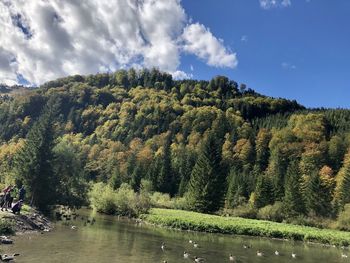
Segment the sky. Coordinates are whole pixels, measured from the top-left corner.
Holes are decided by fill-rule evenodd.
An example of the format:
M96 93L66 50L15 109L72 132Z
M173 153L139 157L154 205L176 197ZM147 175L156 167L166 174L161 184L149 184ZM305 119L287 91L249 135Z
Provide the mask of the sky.
M293 99L308 107L350 108L350 12L350 0L165 0L34 0L0 0L0 83L38 85L53 79L73 74L93 74L99 72L111 72L123 68L156 67L171 74L176 78L210 79L217 75L224 75L265 95Z

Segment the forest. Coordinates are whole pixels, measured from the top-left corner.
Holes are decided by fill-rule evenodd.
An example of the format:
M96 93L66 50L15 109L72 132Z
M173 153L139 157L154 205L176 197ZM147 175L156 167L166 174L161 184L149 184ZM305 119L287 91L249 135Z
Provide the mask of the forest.
M85 76L76 75L48 82L39 87L12 94L7 92L0 95L0 183L3 188L10 184L26 186L32 204L42 209L54 204L81 206L93 201L104 212L118 213L118 205L108 203L108 198L119 195L119 201L132 192L137 203L134 214L148 206L148 198L153 206L175 208L206 213L212 213L325 226L325 222L342 218L346 213L350 214L350 184L350 109L308 109L294 101L261 95L248 87L219 75L209 81L189 80L174 80L171 75L154 69L130 69L109 73ZM345 229L349 228L349 222L338 227ZM12 90L3 85L2 90Z

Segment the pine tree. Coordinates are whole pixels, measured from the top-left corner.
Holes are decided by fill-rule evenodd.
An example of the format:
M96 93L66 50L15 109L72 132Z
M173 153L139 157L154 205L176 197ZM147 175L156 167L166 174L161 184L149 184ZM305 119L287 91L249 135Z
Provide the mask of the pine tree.
M130 184L133 189L135 192L139 192L141 184L142 174L143 174L143 170L141 166L142 165L137 165L133 172L131 176L131 179Z
M258 168L260 172L265 171L266 167L267 168L269 156L269 150L268 146L271 139L271 134L268 130L264 129L260 129L256 137L255 146L256 144L256 165Z
M245 179L244 181L243 173L235 168L231 168L229 176L228 185L228 189L226 195L226 207L231 208L233 208L239 205L244 201L247 199L247 188Z
M332 199L332 187L326 180L326 178L321 178L317 172L315 172L310 176L306 190L305 197L306 210L310 213L315 214L318 216L329 216L332 212L332 207L331 203Z
M301 181L299 167L299 163L296 161L292 161L288 167L286 176L286 180L285 193L283 201L284 211L287 216L290 217L296 216L304 213L305 211L304 201L302 195L301 196L300 181Z
M136 165L137 162L135 153L131 153L127 160L126 167L126 178L128 182L130 182L132 175L135 169Z
M58 104L54 103L54 100L49 100L40 117L33 125L27 136L26 141L23 147L16 157L15 167L15 171L20 181L22 181L28 190L31 200L31 204L37 207L41 210L45 210L49 205L54 204L56 200L56 190L59 183L58 178L54 176L53 164L54 158L53 149L54 145L54 141L53 118L57 110Z
M178 194L181 196L183 196L187 190L188 185L191 175L193 165L191 164L193 163L191 155L187 152L186 154L185 152L181 159L180 166L179 175L181 179L180 178L180 182L178 190Z
M271 180L268 176L264 174L264 175L258 177L257 183L256 186L254 193L255 193L254 204L255 208L260 208L273 203L274 201L274 197L273 186Z
M271 161L268 170L269 175L273 178L273 184L275 196L276 201L277 200L282 200L285 193L285 178L287 167L287 162L283 156L279 151L278 149L271 154Z
M165 143L163 147L163 151L161 159L160 169L158 177L158 191L165 193L169 193L172 197L175 193L175 188L174 175L172 167L171 158L171 148L170 150L171 142L171 137L169 134L166 139Z
M222 171L221 166L221 146L215 141L215 137L211 132L206 138L192 172L187 195L190 208L195 211L202 212L213 212L218 210L221 206L223 202L223 194L225 190L225 175Z
M149 181L150 181L152 186L152 190L157 191L158 191L158 177L160 173L162 162L162 157L158 155L156 155L153 160L147 173L147 177Z

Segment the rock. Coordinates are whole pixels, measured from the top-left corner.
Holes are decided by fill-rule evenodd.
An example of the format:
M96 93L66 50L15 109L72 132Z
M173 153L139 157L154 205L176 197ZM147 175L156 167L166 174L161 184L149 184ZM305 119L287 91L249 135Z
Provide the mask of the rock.
M0 239L1 243L4 244L13 244L13 240L12 240L8 238L6 238L2 239L4 238Z

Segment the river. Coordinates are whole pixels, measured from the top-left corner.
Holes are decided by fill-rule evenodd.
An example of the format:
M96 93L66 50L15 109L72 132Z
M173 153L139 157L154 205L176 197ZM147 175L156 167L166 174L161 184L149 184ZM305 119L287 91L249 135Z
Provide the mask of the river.
M165 260L169 263L180 263L193 262L193 257L197 256L205 259L205 261L214 263L229 262L229 254L233 254L239 262L267 262L271 263L292 262L318 263L323 262L331 263L342 262L350 262L350 258L342 258L341 253L348 254L347 250L330 247L293 242L236 236L178 231L160 228L143 224L138 224L133 220L119 219L115 217L97 214L85 214L94 212L88 211L81 211L86 216L97 219L94 224L85 224L86 219L82 220L80 216L75 220L56 223L54 231L40 234L25 234L14 238L14 245L1 245L1 253L20 253L20 256L16 257L16 262L31 263L64 263L70 262L79 263L109 263L113 262L122 263L161 263ZM199 247L195 249L189 240L197 242ZM188 259L184 259L183 254L186 250L190 255ZM265 256L258 257L256 251L261 250ZM165 242L165 250L161 249L161 242ZM244 244L252 247L247 249L243 248ZM277 256L273 253L277 250L281 254ZM297 255L295 259L291 256L292 252ZM73 224L76 228L72 229Z

